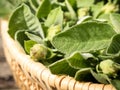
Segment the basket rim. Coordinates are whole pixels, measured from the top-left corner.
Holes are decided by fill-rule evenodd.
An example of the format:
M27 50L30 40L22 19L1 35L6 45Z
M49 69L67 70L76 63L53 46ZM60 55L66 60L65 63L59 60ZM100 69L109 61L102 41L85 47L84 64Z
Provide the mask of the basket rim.
M99 87L100 88L101 88L100 90L115 90L113 86L111 85L107 85L94 83L88 82L83 82L75 81L75 79L73 79L73 78L66 75L62 75L62 76L52 74L48 68L43 65L43 64L39 62L35 62L32 60L31 59L29 55L25 54L24 50L21 47L18 43L19 42L14 41L9 35L7 32L8 28L7 29L8 25L8 21L4 20L2 20L1 27L1 32L2 40L4 44L4 47L2 48L7 48L9 52L12 56L16 58L16 62L20 65L23 71L23 72L28 73L30 74L27 74L31 77L33 77L37 78L40 82L44 82L43 84L45 83L46 85L42 87L46 87L50 89L48 90L52 90L51 87L51 86L54 87L64 90L67 90L69 87L69 90L77 90L81 88L86 88L88 88L84 90L89 90L87 89L90 87L95 89L95 90L98 90ZM83 90L85 89L81 89Z

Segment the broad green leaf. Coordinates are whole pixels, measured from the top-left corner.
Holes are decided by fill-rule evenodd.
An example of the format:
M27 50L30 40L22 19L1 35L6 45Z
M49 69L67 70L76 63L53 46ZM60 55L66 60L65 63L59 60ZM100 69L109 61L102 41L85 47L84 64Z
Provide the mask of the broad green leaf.
M23 30L20 30L16 32L15 35L15 40L19 42L22 46L23 48L24 46L24 40L28 40L28 38L25 34Z
M62 28L63 16L63 12L59 6L58 8L56 8L52 10L51 11L48 16L47 19L44 24L46 25L44 26L50 27L52 25L60 25Z
M107 81L108 76L104 74L97 73L92 70L91 69L91 73L96 80L101 83L108 84L108 79Z
M112 24L115 29L116 32L119 33L120 33L120 14L114 13L113 12L110 16L110 19Z
M111 40L111 38L115 33L113 29L110 25L104 23L92 22L88 22L81 24L73 26L73 27L56 35L53 39L52 43L56 49L57 49L63 53L67 54L68 55L69 55L74 52L77 51L83 52L87 52L103 49L107 47Z
M36 19L38 18L34 16L31 12L28 6L24 4L23 4L17 8L13 13L10 19L9 24L9 31L8 31L12 38L14 38L15 32L19 30L24 30L35 34L41 37L42 38L44 38L44 34L42 29L41 26L41 25L38 19Z
M90 68L85 68L78 70L75 75L75 79L78 81L90 81L95 82L96 81L92 75L90 71L93 69Z
M71 67L66 60L67 59L64 59L57 61L49 66L50 71L54 74L63 74L67 75L74 76L77 70Z
M76 14L74 10L68 0L65 0L66 6L68 9L70 13L71 17L71 19L76 19L76 17L77 19Z
M30 53L30 48L33 47L34 44L38 44L36 42L31 40L26 40L28 41L24 41L25 52L26 51L29 55Z
M78 9L80 7L90 7L92 4L93 6L93 4L95 0L76 0L77 5Z
M68 56L67 60L70 66L76 69L79 69L89 67L91 65L87 62L88 61L84 59L82 55L78 52L73 53L69 58Z
M42 18L47 17L47 16L49 13L51 9L51 4L50 0L43 0L39 7L37 12L37 16L38 18Z
M24 33L28 36L28 38L38 43L43 44L44 43L42 39L40 39L42 38L34 34L27 32Z
M120 90L120 80L116 79L112 79L114 80L111 80L111 84L117 89L115 90Z
M118 34L113 37L111 42L108 48L107 49L107 53L110 54L116 54L120 52L120 34Z

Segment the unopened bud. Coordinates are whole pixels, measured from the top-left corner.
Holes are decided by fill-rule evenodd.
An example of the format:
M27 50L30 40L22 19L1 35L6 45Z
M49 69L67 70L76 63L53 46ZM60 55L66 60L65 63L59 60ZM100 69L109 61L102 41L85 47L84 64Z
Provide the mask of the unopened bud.
M30 50L30 55L31 57L34 61L38 61L46 59L48 53L48 49L44 46L41 44L35 44Z
M51 41L52 41L53 37L58 33L62 30L61 29L60 25L55 25L57 26L51 26L48 30L47 39Z
M100 67L103 73L109 75L115 75L117 71L117 70L114 66L114 62L112 60L108 59L106 60L105 60L100 63Z
M90 8L80 8L79 10L78 8L77 15L78 13L78 18L81 18L87 15L88 15L89 9Z
M108 3L104 6L103 7L101 10L104 14L109 14L107 13L115 12L119 10L117 5L116 5L112 3Z

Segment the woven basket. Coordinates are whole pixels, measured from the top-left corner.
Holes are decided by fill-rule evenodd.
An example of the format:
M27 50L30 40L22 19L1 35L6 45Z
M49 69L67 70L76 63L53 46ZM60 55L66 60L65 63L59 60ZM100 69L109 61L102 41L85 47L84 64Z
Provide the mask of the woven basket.
M51 74L51 73L43 64L36 62L32 61L29 56L25 54L24 50L21 48L19 44L12 39L11 38L8 34L7 31L7 23L6 21L2 21L1 26L1 32L3 44L5 55L8 62L13 72L13 75L16 82L19 87L23 90L115 90L115 88L112 88L114 87L110 85L98 84L93 83L89 82L80 82L76 81L71 77L63 75L64 76L59 76Z

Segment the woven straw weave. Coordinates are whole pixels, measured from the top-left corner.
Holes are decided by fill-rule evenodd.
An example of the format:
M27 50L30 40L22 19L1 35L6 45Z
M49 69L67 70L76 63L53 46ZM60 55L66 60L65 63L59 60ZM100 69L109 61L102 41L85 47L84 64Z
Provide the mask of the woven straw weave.
M6 21L2 21L1 30L2 28L1 32L3 44L5 55L8 62L13 72L13 75L15 79L18 86L23 90L115 90L115 88L112 88L114 87L110 85L98 84L93 83L89 82L80 82L76 81L71 77L63 75L64 76L59 76L51 74L51 73L43 64L32 61L29 56L25 54L24 50L22 49L18 43L11 39L7 32L7 23Z

